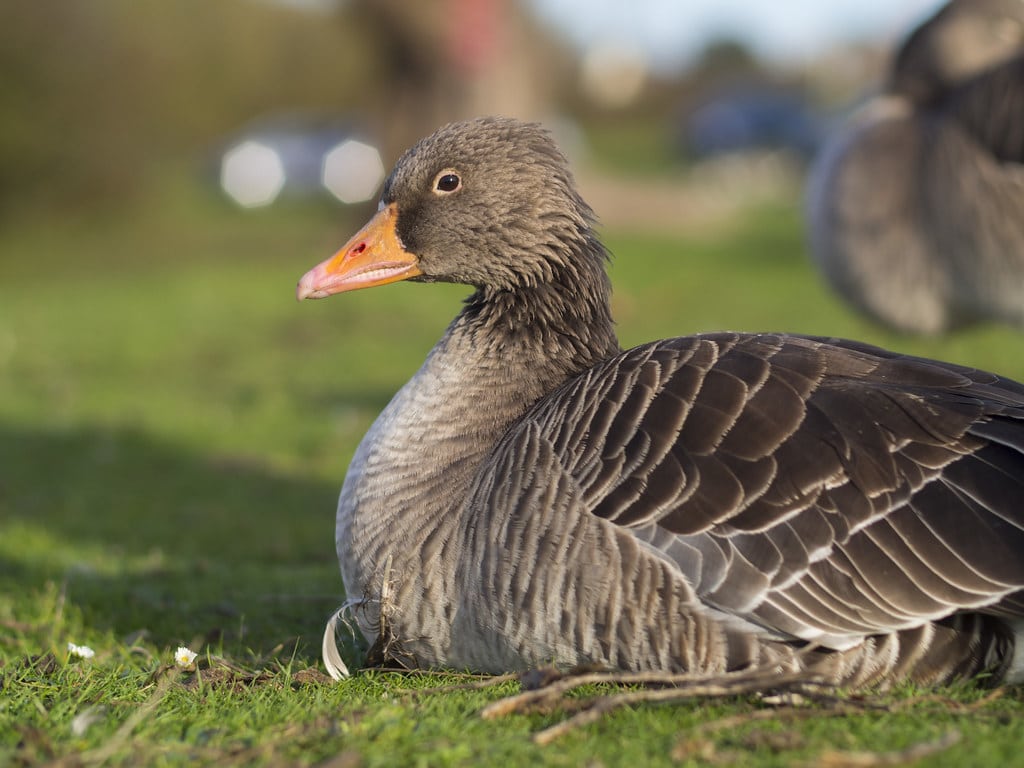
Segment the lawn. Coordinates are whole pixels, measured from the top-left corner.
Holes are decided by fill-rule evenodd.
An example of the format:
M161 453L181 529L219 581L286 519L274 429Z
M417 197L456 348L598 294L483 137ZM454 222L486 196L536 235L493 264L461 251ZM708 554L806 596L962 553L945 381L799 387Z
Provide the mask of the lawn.
M361 435L398 386L413 372L459 306L465 287L399 285L298 305L292 294L297 277L343 241L367 211L344 213L317 207L241 213L182 183L151 204L83 219L69 216L19 221L0 231L0 764L327 764L336 766L539 764L550 765L879 765L929 751L920 765L1024 764L1023 696L1013 689L993 699L970 687L931 696L907 688L885 698L880 709L784 709L764 720L765 705L751 698L628 707L542 748L529 736L565 717L559 710L481 720L484 705L520 689L517 682L471 691L411 693L466 681L457 675L408 675L370 670L337 684L325 679L318 658L323 623L343 599L333 545L334 503L345 467ZM807 264L795 205L782 203L740 214L734 222L682 238L617 231L606 234L614 254L615 311L624 345L673 334L717 329L780 330L848 336L1024 377L1024 337L991 327L943 340L914 340L888 335L852 315L824 290ZM199 652L198 672L174 668L172 655L180 644ZM362 649L349 639L342 650L350 666L358 666ZM92 659L69 658L68 642L93 648Z

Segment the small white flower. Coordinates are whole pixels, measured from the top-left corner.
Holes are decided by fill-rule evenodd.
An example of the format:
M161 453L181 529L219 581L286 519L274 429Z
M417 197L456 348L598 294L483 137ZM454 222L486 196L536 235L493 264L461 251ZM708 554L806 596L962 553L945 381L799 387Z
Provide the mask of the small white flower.
M106 711L106 707L102 705L88 707L74 717L71 723L71 730L73 735L77 737L82 737L94 725L104 720Z
M95 651L90 647L82 645L78 645L72 642L68 642L68 651L70 656L86 659L92 659L95 655Z
M197 657L197 654L188 648L181 645L175 652L175 661L178 666L187 669L192 667Z

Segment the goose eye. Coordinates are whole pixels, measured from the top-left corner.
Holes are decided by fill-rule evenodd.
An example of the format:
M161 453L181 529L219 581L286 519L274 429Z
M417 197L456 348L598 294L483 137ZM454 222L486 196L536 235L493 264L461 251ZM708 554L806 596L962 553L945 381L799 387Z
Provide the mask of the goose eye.
M443 171L437 178L435 184L435 191L439 193L445 194L454 192L461 188L461 179L458 174L450 171Z

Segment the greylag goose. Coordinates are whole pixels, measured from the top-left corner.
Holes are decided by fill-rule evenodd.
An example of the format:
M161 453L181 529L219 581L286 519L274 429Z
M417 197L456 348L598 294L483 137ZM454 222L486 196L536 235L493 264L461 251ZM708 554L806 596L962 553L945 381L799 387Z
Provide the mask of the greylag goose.
M336 546L354 620L374 649L410 666L501 673L552 664L711 674L754 667L813 674L851 687L903 679L933 684L986 673L993 682L1024 678L1024 653L1017 649L1024 604L1024 386L991 373L902 355L852 341L779 334L720 333L664 339L621 352L610 315L606 251L592 229L593 213L578 193L565 158L542 127L498 117L445 126L404 153L385 183L377 214L341 250L300 278L299 300L403 280L457 282L476 288L417 373L402 387L365 435L348 468L337 509Z
M824 150L812 170L807 197L809 239L813 258L829 284L847 301L877 321L903 332L936 334L988 319L1024 327L1024 0L953 0L910 35L895 57L885 91L862 107Z

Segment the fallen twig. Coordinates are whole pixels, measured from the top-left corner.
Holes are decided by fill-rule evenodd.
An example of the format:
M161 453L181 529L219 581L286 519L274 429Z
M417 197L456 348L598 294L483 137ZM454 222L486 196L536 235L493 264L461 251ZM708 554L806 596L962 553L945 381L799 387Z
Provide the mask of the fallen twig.
M730 698L741 695L757 693L764 689L764 680L741 679L720 682L708 681L702 684L691 684L675 687L637 690L596 697L590 700L582 711L559 723L534 734L533 741L540 745L545 745L567 733L595 722L608 713L622 707L645 703L665 703L694 698ZM813 684L809 684L802 676L794 674L775 679L771 686L773 690L800 694L813 690Z
M1004 695L1006 688L996 688L977 701L967 704L960 703L949 697L938 693L929 694L895 702L888 707L892 712L920 706L924 704L937 704L951 714L971 714L983 708Z
M970 715L1003 695L999 688L978 701L965 705L935 694L906 701L889 702L870 696L843 696L836 688L807 677L806 672L779 673L776 668L747 670L710 677L687 674L627 673L589 670L564 674L554 670L536 670L519 676L525 690L491 703L480 712L482 718L491 719L517 713L558 710L572 716L532 735L536 744L545 745L572 731L594 723L616 709L643 703L664 703L695 699L716 699L758 695L762 704L771 704L772 708L723 718L697 726L689 735L693 736L737 727L761 720L793 720L814 717L844 717L867 712L897 712L924 702L941 705L948 712ZM876 767L907 763L948 748L959 740L960 734L954 731L935 741L921 743L905 750L883 753L825 752L817 764L838 768ZM633 686L638 689L580 698L566 696L574 690L589 685ZM447 686L417 693L428 693L487 688L507 682L512 676L506 675L462 685ZM813 708L799 705L812 703L818 706Z
M828 750L815 757L813 765L820 768L884 768L888 766L904 766L948 749L960 741L961 735L959 731L953 730L934 740L914 744L904 749L886 752L837 751Z
M527 690L491 703L480 712L482 718L491 719L511 714L554 709L576 712L564 721L536 733L532 739L543 746L571 731L593 723L615 709L642 703L664 703L696 698L725 698L745 695L770 693L784 702L811 701L833 707L847 702L835 695L834 689L806 676L805 672L779 673L776 668L747 670L714 676L683 674L602 672L587 671L564 675L550 669L525 674L520 678ZM623 691L586 698L567 698L566 694L583 686L608 684L622 686L639 686L638 690ZM848 706L848 711L874 707L874 702L864 700Z
M565 693L585 685L602 684L645 686L648 690L635 692L640 700L651 701L672 700L695 697L719 697L771 691L792 693L811 694L824 688L818 681L807 678L806 673L777 674L773 669L770 674L765 670L748 670L713 677L683 674L595 672L557 677L549 684L502 699L487 706L480 712L483 718L490 719L522 711L547 707L560 700ZM625 696L631 694L621 693L612 696Z

